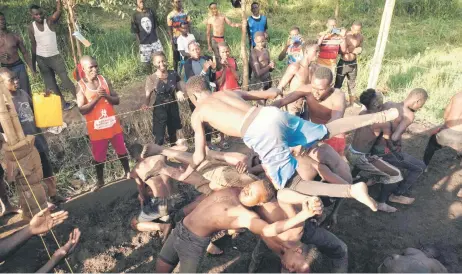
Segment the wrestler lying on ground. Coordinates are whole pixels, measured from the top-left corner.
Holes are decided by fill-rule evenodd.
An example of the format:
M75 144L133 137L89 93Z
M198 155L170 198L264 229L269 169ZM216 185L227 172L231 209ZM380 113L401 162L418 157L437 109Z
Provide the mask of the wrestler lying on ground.
M162 232L163 240L165 240L172 228L171 217L179 211L185 215L189 212L191 207L194 207L194 203L187 205L189 201L179 193L174 193L171 186L170 178L178 179L181 171L172 167L168 167L165 162L165 157L160 155L149 157L145 159L140 157L144 147L138 144L133 144L129 149L131 158L135 159L137 163L130 173L130 177L136 180L139 193L138 198L141 205L141 211L139 215L131 220L131 225L134 230L143 231L158 231ZM191 176L184 182L189 184L201 183L201 180L197 180L197 176ZM211 191L208 187L208 182L197 189L208 195ZM199 197L195 200L198 202L204 197Z
M204 124L207 123L228 136L241 137L248 147L252 148L261 158L265 172L272 182L276 189L284 188L296 171L304 178L304 170L291 153L290 147L301 146L309 148L317 141L365 126L394 119L399 114L396 110L361 116L338 119L325 125L318 125L284 112L274 107L253 107L244 100L274 99L282 91L273 89L257 92L227 91L211 94L208 90L204 79L199 76L190 78L187 84L188 95L196 98L197 107L191 117L191 124L195 132L195 151L193 157L193 165L189 165L186 171L181 176L180 181L188 177L206 158ZM317 182L304 182L295 190L307 195L354 198L376 211L376 203L364 192L357 193L349 192L349 185L328 185Z
M161 273L171 272L180 261L180 273L187 273L196 272L201 260L210 241L210 236L219 230L247 228L253 233L267 237L273 237L304 222L308 218L320 213L323 207L318 197L304 197L303 210L291 218L269 224L263 220L249 208L266 202L273 198L274 191L270 184L263 181L256 181L243 188L228 188L213 192L208 196L189 214L179 223L169 236L158 257L156 265L156 272Z

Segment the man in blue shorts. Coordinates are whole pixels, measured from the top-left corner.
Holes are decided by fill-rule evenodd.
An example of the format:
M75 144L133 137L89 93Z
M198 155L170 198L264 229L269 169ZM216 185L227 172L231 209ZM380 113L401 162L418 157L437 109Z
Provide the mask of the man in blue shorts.
M305 178L303 162L299 163L291 152L290 147L302 146L303 148L308 149L321 140L365 126L392 120L399 116L396 109L373 114L338 119L325 125L318 125L282 111L274 107L254 107L245 101L272 99L281 94L281 90L273 88L266 91L252 92L233 91L229 92L211 93L208 89L204 78L200 76L194 76L187 82L186 89L190 97L194 96L197 102L196 108L191 117L191 125L195 132L195 151L193 157L193 162L180 177L180 181L187 178L204 160L206 156L206 143L204 129L206 123L227 135L242 138L247 146L254 150L260 156L264 170L277 190L287 187L297 171L301 178ZM353 191L349 185L328 185L316 182L309 182L309 187L303 187L307 184L301 183L295 191L306 195L354 198L370 207L375 212L376 204L367 193L367 188L359 192Z

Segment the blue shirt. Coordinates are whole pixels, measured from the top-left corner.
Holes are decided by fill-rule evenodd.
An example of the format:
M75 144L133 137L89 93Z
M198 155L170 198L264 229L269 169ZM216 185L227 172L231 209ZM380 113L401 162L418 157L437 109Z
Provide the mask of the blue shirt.
M247 24L247 29L250 40L253 47L255 47L254 36L255 38L255 33L260 32L265 32L267 29L267 20L266 16L260 14L260 18L256 19L252 16L248 17Z

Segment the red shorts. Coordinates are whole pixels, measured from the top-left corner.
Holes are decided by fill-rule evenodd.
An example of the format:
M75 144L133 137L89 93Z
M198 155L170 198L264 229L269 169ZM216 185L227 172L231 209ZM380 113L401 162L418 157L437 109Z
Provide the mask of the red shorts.
M124 141L123 133L120 133L115 135L110 139L105 139L101 140L91 141L92 153L93 156L95 161L100 163L106 161L109 142L111 142L112 145L118 156L126 155L127 154L127 150Z
M344 156L344 152L346 147L346 136L343 134L332 137L333 138L328 139L323 142L331 146L340 156Z

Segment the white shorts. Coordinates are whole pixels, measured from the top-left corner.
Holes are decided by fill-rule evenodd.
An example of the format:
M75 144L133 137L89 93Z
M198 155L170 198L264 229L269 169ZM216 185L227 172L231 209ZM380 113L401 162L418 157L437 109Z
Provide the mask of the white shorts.
M140 44L139 46L140 58L141 62L146 63L151 61L151 57L154 52L162 51L163 52L164 51L161 43L160 40L157 40L157 41L151 44Z

